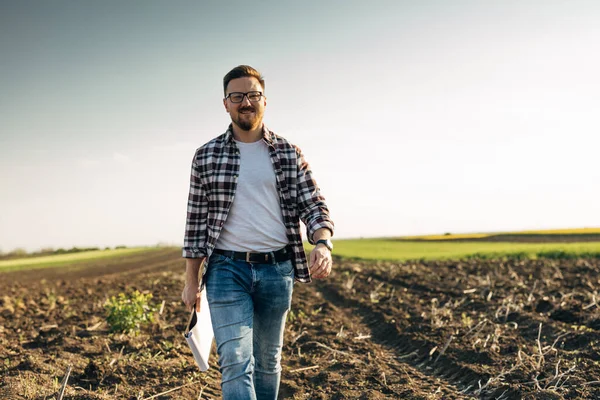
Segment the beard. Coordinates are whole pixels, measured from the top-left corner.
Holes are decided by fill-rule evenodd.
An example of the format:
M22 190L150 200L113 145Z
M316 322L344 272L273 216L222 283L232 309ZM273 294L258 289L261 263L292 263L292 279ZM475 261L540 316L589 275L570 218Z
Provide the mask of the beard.
M259 125L263 116L253 107L246 107L238 110L237 115L232 117L232 121L241 129L245 131L250 131L256 129ZM254 112L254 115L248 114L243 114L244 111L249 111Z

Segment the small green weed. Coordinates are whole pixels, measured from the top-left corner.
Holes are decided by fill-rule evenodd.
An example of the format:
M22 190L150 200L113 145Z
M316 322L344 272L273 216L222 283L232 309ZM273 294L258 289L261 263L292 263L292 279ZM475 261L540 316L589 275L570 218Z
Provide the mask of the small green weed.
M129 296L121 293L117 296L113 296L104 304L107 314L107 321L112 332L138 333L142 325L153 322L155 318L156 307L151 305L150 300L153 294L142 294L137 290Z

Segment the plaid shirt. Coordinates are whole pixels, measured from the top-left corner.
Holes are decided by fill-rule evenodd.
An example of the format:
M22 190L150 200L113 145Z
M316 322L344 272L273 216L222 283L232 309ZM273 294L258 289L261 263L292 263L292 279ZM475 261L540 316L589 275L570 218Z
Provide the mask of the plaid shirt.
M213 251L234 199L240 165L239 151L233 137L231 124L226 132L197 149L192 163L183 254L184 258L209 258ZM334 226L329 216L329 211L300 149L263 126L263 139L268 146L270 157L275 173L281 211L289 244L293 253L292 261L294 265L296 280L306 283L311 281L306 255L303 247L299 221L305 222L309 243L314 244L313 235L318 229L327 228L333 233ZM208 263L204 263L203 276Z

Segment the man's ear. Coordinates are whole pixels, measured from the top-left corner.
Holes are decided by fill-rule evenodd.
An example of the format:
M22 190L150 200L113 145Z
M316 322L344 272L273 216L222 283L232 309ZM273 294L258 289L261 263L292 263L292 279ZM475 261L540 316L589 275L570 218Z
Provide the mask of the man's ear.
M223 104L226 110L226 112L230 113L229 112L229 108L228 103L226 98L223 99Z

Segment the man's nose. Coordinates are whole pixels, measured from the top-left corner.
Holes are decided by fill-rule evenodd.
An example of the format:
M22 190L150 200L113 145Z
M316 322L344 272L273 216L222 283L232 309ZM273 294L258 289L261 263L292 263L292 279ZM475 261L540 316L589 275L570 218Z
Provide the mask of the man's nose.
M247 93L245 96L244 94L241 104L244 105L250 105L251 103L249 99Z

